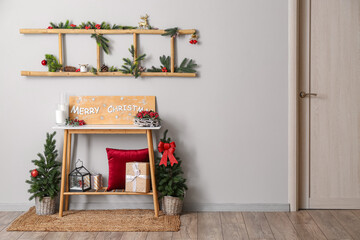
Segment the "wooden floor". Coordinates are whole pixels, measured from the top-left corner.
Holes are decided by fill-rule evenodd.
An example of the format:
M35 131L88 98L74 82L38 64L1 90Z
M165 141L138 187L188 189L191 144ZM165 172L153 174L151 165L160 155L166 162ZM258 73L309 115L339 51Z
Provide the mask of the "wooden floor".
M188 213L181 215L182 226L180 231L174 233L168 232L88 232L7 232L6 229L9 224L23 212L0 212L0 239L74 239L79 240L84 239L88 240L95 239L119 239L123 240L132 239L141 240L152 239L156 240L167 239L227 239L231 240L240 239L304 239L308 240L313 239L360 239L360 210L306 210L292 213L278 212L210 212Z

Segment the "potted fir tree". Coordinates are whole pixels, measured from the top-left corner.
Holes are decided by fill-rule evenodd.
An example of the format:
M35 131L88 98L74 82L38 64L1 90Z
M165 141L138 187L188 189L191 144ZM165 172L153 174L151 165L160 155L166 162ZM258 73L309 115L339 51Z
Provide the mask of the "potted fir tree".
M185 190L187 190L186 180L183 176L183 173L181 165L181 160L175 156L174 150L176 146L174 142L171 142L171 139L166 137L168 130L166 130L163 137L160 141L158 148L159 152L163 154L161 158L156 158L156 178L158 194L162 204L162 209L165 214L170 215L177 215L181 213L183 204L183 200L185 195Z
M44 154L39 153L36 155L40 158L31 161L38 167L36 169L30 170L31 175L31 179L26 181L26 183L30 184L30 189L27 191L32 194L29 200L35 199L36 205L36 214L41 215L49 215L55 213L55 198L59 192L60 175L59 166L62 164L56 160L58 153L56 149L56 141L54 138L56 131L51 134L47 133L46 143L44 145Z

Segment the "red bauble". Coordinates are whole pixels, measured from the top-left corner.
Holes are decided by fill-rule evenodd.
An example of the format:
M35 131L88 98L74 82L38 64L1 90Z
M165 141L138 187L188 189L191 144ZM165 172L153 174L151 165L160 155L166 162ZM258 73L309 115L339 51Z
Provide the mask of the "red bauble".
M41 63L44 67L45 66L47 65L47 61L46 60L42 60Z
M38 176L38 172L37 169L35 169L31 171L31 176L33 177L37 177Z

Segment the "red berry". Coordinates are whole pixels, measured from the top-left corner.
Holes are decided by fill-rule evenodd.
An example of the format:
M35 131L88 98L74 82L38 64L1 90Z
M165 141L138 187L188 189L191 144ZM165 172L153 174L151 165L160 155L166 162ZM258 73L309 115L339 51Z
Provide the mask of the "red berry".
M74 28L77 26L73 24L69 25Z
M76 69L76 72L80 72L80 69Z
M31 171L31 176L33 177L37 177L38 176L38 172L37 169L35 169Z
M193 44L193 40L190 40L189 43L192 44Z
M53 27L51 26L49 26L48 29L53 29Z
M85 30L86 28L87 30L91 28L90 26L85 26Z
M47 65L47 61L46 60L42 60L41 63L44 67L45 66Z
M193 43L196 44L197 42L197 40L193 40Z

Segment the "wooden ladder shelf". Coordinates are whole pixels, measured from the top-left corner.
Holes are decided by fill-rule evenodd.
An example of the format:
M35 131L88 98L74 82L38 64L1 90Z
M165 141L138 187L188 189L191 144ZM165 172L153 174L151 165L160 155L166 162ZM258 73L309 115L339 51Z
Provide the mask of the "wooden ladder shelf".
M137 56L138 44L137 35L142 34L151 34L160 35L165 33L165 30L143 29L20 29L20 34L58 34L59 48L59 63L63 65L63 34L133 34L133 43L135 51L135 57ZM76 77L111 76L133 76L130 74L125 74L121 72L100 72L101 63L100 60L101 48L96 43L97 59L97 75L90 72L83 73L79 72L63 72L27 71L21 71L21 76L36 76L59 77ZM148 76L159 77L196 77L196 73L183 73L175 72L175 37L171 37L170 43L171 55L170 72L142 72L140 76L144 77ZM177 32L181 35L187 35L196 33L196 29L187 29L185 30L180 30Z

